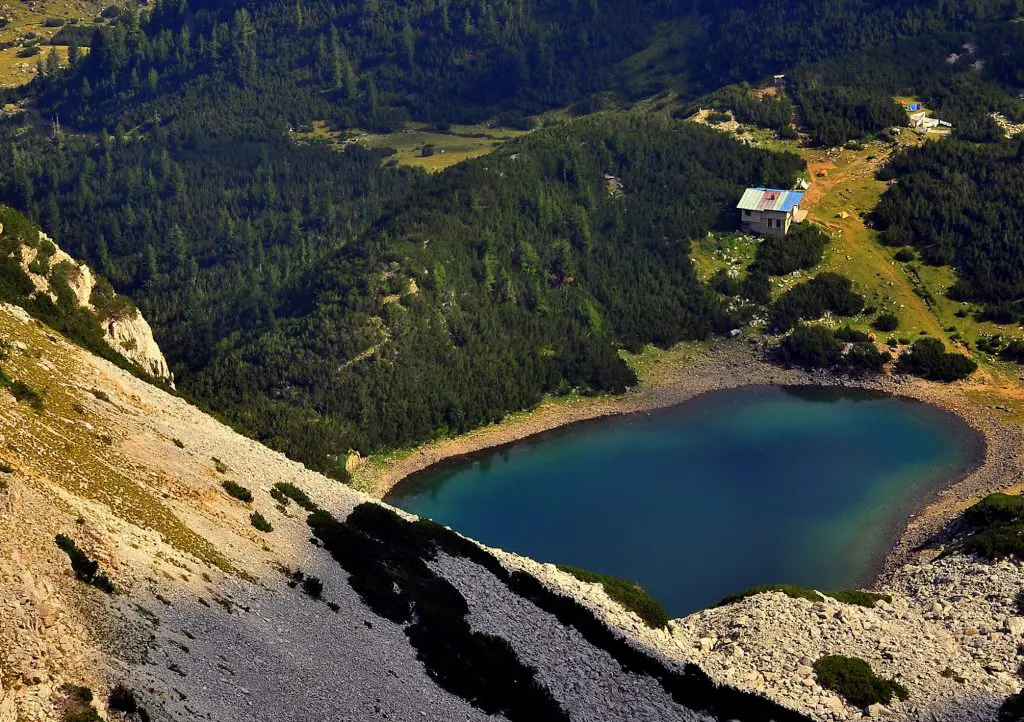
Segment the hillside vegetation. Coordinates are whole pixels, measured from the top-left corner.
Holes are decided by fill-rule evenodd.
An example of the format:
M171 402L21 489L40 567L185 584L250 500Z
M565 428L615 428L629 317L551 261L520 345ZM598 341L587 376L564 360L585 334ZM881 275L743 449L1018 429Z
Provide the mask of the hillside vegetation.
M891 91L931 68L935 96L948 86L973 90L1012 114L1005 85L1014 81L1016 56L987 45L977 50L991 63L976 73L966 59L946 67L942 54L976 32L1010 44L1019 1L858 3L622 2L425 3L421 4L194 0L190 3L159 2L143 15L131 7L95 32L88 55L70 51L68 68L44 63L38 80L6 98L31 100L32 109L0 124L0 198L25 212L133 298L152 323L182 388L247 433L343 479L346 454L401 447L491 422L537 402L544 394L619 392L637 381L617 353L733 329L753 318L754 310L715 293L737 294L763 305L772 302L770 274L812 267L822 256L823 238L802 239L800 253L764 252L746 280L706 287L695 279L688 257L691 241L737 225L731 208L744 185L789 185L804 166L798 156L751 150L726 137L637 110L551 125L435 178L387 162L388 151L349 144L340 153L309 141L318 133L398 130L414 119L441 133L454 121L493 120L497 125L532 127L527 115L564 105L579 114L679 85L676 101L792 67L792 83L783 96L753 102L742 84L722 92L719 104L792 136L788 118L811 125L811 138L823 144L881 132L903 119ZM771 314L781 329L822 312L856 313L863 305L811 297L805 287ZM37 120L58 118L73 131L52 139ZM874 89L868 60L891 46Z

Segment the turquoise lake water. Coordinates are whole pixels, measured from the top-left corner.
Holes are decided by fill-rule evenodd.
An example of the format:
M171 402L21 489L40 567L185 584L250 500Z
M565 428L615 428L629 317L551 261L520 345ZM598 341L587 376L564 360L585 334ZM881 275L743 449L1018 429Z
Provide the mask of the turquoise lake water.
M639 582L675 616L690 613L730 594L761 583L792 583L828 590L869 584L910 516L933 499L936 491L977 464L983 456L983 442L975 432L951 414L919 402L889 396L808 388L749 387L707 394L671 409L580 424L429 469L405 481L386 499L391 504L449 526L484 543L549 562L579 566Z

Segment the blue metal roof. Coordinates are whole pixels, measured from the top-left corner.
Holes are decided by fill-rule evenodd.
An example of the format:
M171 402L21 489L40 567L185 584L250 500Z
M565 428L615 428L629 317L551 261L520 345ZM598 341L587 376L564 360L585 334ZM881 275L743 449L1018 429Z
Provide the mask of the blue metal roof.
M804 192L767 188L747 188L737 206L738 209L756 211L770 211L789 212L800 205L804 196Z

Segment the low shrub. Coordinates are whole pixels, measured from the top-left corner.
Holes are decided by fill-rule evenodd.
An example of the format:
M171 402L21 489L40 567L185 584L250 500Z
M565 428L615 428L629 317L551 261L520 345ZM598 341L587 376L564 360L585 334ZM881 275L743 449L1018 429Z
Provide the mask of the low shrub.
M84 704L91 704L94 698L91 688L85 686L66 684L61 687L61 691L65 693L71 699Z
M61 716L61 722L102 722L102 719L92 704L94 697L92 690L88 687L67 684L62 686L60 690L65 696L60 705L63 709Z
M253 527L262 532L268 533L273 531L273 526L263 515L258 512L253 512L250 516L250 520Z
M847 325L834 331L833 334L838 340L849 342L869 342L870 338L867 333L854 329Z
M248 503L252 501L253 497L250 490L234 481L228 480L222 481L222 486L229 495L243 502Z
M214 467L217 472L223 474L229 472L229 467L222 461L216 457L211 457L211 461L214 463Z
M780 584L766 584L753 587L741 592L727 596L715 604L714 607L720 607L735 603L752 596L769 592L780 592L792 598L799 599L806 599L813 602L819 602L824 601L823 596L815 590L794 585Z
M825 249L829 242L828 236L817 226L810 224L795 225L786 236L768 236L758 245L754 262L750 266L750 271L758 270L768 275L786 275L800 269L812 268L820 263Z
M932 380L943 382L950 382L965 378L977 369L976 362L958 353L946 352L941 340L929 338L923 338L914 342L909 353L902 354L896 366L896 372L913 375Z
M818 683L823 687L837 693L854 706L865 708L875 703L887 704L894 698L901 700L907 699L909 695L905 687L896 681L884 679L875 674L868 663L861 659L837 655L830 655L818 659L813 666Z
M55 538L56 545L66 553L69 558L73 571L77 579L93 586L108 594L115 594L115 587L105 573L99 571L98 562L89 558L70 537L59 533Z
M294 502L299 506L309 512L314 512L318 510L317 506L302 489L289 482L277 482L272 488L270 493L273 498L281 503L286 505L289 500Z
M755 303L766 304L771 303L771 290L769 277L763 271L752 266L747 275L742 279L730 276L724 269L715 273L709 281L711 288L718 292L730 297L745 298Z
M432 157L435 153L435 146L432 144L425 144L421 149L420 155L425 158L428 157Z
M916 260L916 254L910 248L903 248L894 255L894 259L898 262L902 262L904 263Z
M177 438L173 438L172 441L175 446L180 449L186 448L184 442Z
M1024 719L1024 691L1007 698L1000 707L998 715L998 722L1019 722Z
M670 619L664 608L639 585L610 575L600 574L582 568L558 564L558 568L584 582L601 584L608 596L620 604L625 608L635 613L648 626L655 629L666 627Z
M314 599L320 599L323 591L323 583L318 577L312 576L305 576L301 583L303 591L309 596Z
M716 125L731 121L732 117L729 113L714 111L707 115L707 122Z
M104 402L108 403L112 403L110 396L104 391L99 389L94 388L90 389L90 393L97 399Z
M842 361L842 343L826 328L819 326L798 324L787 337L782 340L777 351L777 357L780 362L810 368L833 367Z
M823 592L828 596L842 603L869 608L873 607L878 601L883 601L892 604L892 597L890 594L870 592L853 589L845 589L847 590L829 591Z
M979 337L974 346L980 351L985 353L996 354L1000 353L1003 349L1003 341L1002 336L998 334L992 335L984 335Z
M1011 556L1024 557L1024 497L1000 493L995 493L986 497L964 512L963 521L967 529L966 535L952 546L952 550L976 555L991 560L997 560Z
M756 586L739 593L727 596L713 606L718 607L725 606L755 595L768 592L780 592L792 598L799 599L804 599L814 602L823 602L827 596L841 603L871 608L879 601L892 602L892 597L888 594L869 592L852 589L819 592L809 588L784 584L767 584Z
M966 679L950 667L946 667L940 674L943 678L950 679L957 682L961 684L966 684Z
M796 285L780 297L773 306L769 315L770 325L781 331L786 331L792 328L801 320L811 320L819 318L829 311L840 316L852 316L860 313L864 305L864 298L853 291L852 280L837 274L826 271L807 282Z
M876 330L884 332L890 332L896 330L899 326L899 320L897 316L891 313L882 313L873 321L872 326Z
M110 710L123 713L127 715L134 715L141 722L150 722L150 715L139 703L134 692L121 684L117 684L111 691L108 697L108 706Z
M1000 353L1001 357L1007 360L1012 361L1018 364L1024 364L1024 340L1016 339L1009 342L1006 346Z
M871 342L855 342L846 350L836 334L821 326L798 324L787 337L782 340L776 352L776 357L779 362L811 369L820 368L831 368L856 374L865 373L880 373L891 358L888 354L879 352Z
M0 387L7 388L17 401L26 403L34 409L38 411L43 409L45 398L45 394L38 391L22 381L12 379L4 372L0 370Z

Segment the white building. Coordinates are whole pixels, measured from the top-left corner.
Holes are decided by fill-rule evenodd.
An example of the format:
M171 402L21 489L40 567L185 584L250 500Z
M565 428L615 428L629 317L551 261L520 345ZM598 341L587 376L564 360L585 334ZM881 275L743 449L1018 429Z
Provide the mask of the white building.
M808 214L799 207L803 199L804 192L762 188L747 188L737 206L741 213L742 228L746 232L762 235L784 235L788 233L793 222L801 223Z

